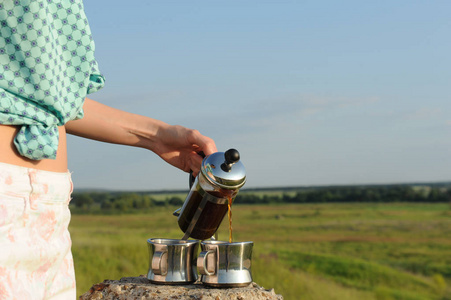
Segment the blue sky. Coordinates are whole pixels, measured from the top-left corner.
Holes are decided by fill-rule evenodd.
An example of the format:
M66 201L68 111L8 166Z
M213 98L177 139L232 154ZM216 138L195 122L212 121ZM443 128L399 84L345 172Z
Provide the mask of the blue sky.
M259 187L445 181L451 180L451 38L451 1L157 1L115 1L98 0L84 2L96 45L96 57L106 80L106 87L90 98L117 108L197 129L215 140L221 152L233 147L239 150L247 172L248 180L245 187ZM134 190L184 189L188 187L188 175L164 163L150 151L69 137L69 166L73 174L76 187Z

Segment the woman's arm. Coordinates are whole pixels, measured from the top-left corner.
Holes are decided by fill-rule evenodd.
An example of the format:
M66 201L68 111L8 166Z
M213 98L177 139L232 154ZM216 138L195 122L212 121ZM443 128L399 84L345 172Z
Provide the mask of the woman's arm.
M217 151L214 141L195 130L176 125L170 125L158 120L143 116L122 111L102 104L87 98L86 99L83 107L84 111L84 118L67 122L65 126L68 133L87 138L105 142L140 147L150 150L158 155L168 163L188 173L191 169L196 175L199 171L202 158L196 153L202 151L207 155L211 154Z

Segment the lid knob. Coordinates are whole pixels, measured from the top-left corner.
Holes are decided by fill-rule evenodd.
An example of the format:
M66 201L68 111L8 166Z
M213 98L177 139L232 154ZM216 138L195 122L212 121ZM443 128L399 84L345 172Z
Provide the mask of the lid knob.
M226 172L229 172L231 169L233 164L237 163L240 159L240 155L238 151L237 150L232 148L232 149L227 150L224 154L225 161L221 165L221 169Z

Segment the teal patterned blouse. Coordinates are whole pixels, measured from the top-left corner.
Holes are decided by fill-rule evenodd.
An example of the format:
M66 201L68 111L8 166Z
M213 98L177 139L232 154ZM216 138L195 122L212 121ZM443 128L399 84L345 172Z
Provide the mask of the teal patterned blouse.
M104 77L100 74L94 55L94 44L88 22L84 12L82 0L0 0L0 124L17 125L21 127L13 142L20 154L34 160L56 157L59 136L57 127L63 125L70 120L83 118L82 106L86 95L100 89L104 84Z

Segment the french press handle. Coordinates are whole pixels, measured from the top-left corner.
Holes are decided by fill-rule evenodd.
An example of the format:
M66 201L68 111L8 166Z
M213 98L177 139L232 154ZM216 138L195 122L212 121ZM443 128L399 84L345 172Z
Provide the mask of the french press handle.
M195 180L195 175L194 177L193 172L194 171L190 170L189 181L189 186L190 190L192 186L193 185ZM196 154L200 155L202 158L206 158L204 157L206 156L203 151L201 151Z

